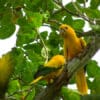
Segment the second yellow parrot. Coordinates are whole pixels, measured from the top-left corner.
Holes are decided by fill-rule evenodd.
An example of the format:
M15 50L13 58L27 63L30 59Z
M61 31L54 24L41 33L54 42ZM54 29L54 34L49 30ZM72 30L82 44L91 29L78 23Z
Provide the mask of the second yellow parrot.
M5 96L5 92L6 92L9 80L10 76L12 73L14 65L13 63L14 63L11 53L6 53L8 54L3 55L1 59L0 57L0 99L1 100L1 99L4 100Z
M48 84L53 82L53 80L57 78L60 74L61 75L63 68L64 63L65 65L65 60L64 56L60 55L56 55L54 56L46 63L42 66L40 66L38 70L34 76L36 77L34 77L35 79L30 83L33 84L39 81L40 80L45 80L49 83Z

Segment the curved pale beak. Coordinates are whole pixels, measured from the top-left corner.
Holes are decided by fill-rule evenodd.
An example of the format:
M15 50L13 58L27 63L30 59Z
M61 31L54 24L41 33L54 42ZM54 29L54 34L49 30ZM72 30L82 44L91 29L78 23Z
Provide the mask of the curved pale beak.
M64 37L65 37L65 30L64 30L60 28L59 31L61 36Z

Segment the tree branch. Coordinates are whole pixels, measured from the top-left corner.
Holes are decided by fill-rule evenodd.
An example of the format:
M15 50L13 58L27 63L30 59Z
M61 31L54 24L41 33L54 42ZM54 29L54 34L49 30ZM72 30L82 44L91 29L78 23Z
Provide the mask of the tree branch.
M100 34L97 33L100 33L99 31L97 31L89 30L91 31L83 32L76 31L74 32L78 33L79 38L80 37L85 36L96 36L100 37Z
M100 45L100 38L98 37L96 37L96 38L92 40L90 44L89 43L87 47L81 55L80 57L77 57L68 62L68 64L66 64L62 74L57 80L56 79L54 83L50 85L39 93L39 94L36 95L35 100L54 100L57 95L58 94L60 90L63 85L67 85L72 76L76 73L77 70L83 66L85 66L92 57L97 51L98 49L99 51Z
M100 19L97 19L93 18L95 19L90 18L82 13L80 11L75 4L75 3L72 2L73 5L77 12L73 12L69 10L69 9L64 6L63 6L62 2L58 0L59 1L55 0L53 1L61 7L62 8L58 10L53 13L53 15L54 15L62 11L65 11L71 15L82 18L83 19L89 22L90 24L95 25L97 24L100 25ZM84 1L85 3L85 0Z

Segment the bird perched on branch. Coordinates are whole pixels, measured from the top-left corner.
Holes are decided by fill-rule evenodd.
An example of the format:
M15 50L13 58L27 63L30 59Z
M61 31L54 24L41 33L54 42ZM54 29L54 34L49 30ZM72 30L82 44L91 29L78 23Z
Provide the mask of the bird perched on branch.
M33 84L39 81L40 80L45 80L49 83L48 84L53 82L53 80L57 78L62 72L63 68L64 63L65 65L65 60L64 56L60 55L55 55L57 56L53 56L48 62L43 65L39 67L37 72L34 76L35 79L30 83Z
M5 96L5 92L6 92L9 80L11 74L13 70L13 64L14 66L12 57L11 53L6 53L8 54L3 55L1 59L0 57L0 99L1 100L1 99L4 100Z
M66 61L68 61L79 55L79 53L83 52L85 47L86 47L86 43L82 38L78 38L73 28L68 25L64 24L63 23L60 27L60 33L64 40L64 54ZM83 95L87 94L88 92L88 88L85 75L84 68L80 68L76 73L75 77L76 75L76 81L79 92Z

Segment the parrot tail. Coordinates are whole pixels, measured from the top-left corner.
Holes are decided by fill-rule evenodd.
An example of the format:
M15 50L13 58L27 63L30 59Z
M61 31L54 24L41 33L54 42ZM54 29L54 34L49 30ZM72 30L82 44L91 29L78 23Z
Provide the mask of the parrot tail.
M76 76L76 80L78 91L82 94L80 95L84 95L88 94L88 86L86 80L84 68L80 68L82 69L79 69L79 72L78 70L75 76Z

